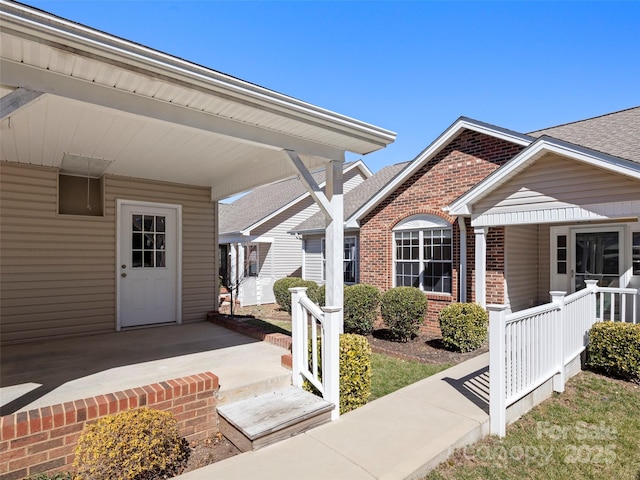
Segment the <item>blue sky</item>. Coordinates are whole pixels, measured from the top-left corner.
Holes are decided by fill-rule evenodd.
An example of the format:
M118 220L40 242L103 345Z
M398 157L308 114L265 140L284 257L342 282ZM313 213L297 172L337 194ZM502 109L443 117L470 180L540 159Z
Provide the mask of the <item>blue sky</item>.
M25 1L30 5L314 104L398 132L396 143L363 159L374 172L386 165L413 159L460 116L466 116L525 133L534 130L640 105L640 2L443 2L360 2L183 1Z

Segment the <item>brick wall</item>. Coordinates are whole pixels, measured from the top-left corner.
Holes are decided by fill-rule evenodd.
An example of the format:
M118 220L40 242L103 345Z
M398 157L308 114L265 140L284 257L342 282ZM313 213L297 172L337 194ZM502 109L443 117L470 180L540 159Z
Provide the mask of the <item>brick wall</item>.
M85 425L106 415L144 406L154 409L172 411L178 422L180 434L190 441L214 435L218 430L216 407L218 387L218 378L210 372L198 374L132 389L7 415L1 418L0 437L0 479L5 480L21 479L36 474L71 469L76 443Z
M451 296L427 294L429 305L425 329L433 333L439 333L437 317L439 311L459 296L460 232L455 218L444 213L442 209L521 151L523 147L480 133L466 130L453 140L440 152L427 162L361 221L360 236L360 282L375 285L384 292L393 286L393 228L402 220L415 214L430 214L446 219L453 227L453 291ZM488 251L487 259L488 301L502 303L504 295L504 230L491 228L487 239ZM467 300L474 301L473 289L475 242L473 229L467 219Z

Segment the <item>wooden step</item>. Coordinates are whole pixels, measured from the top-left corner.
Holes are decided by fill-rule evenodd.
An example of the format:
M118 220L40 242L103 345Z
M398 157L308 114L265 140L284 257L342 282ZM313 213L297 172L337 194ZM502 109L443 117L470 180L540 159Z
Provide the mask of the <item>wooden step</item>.
M331 412L335 406L317 396L295 387L288 388L217 407L220 423L220 432L239 449L243 452L257 449L285 439L330 421Z

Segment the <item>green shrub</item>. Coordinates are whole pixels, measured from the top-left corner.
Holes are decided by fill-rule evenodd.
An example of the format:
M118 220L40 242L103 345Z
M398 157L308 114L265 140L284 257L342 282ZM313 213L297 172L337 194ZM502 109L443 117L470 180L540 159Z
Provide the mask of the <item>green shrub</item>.
M418 334L420 326L424 321L424 317L427 311L427 299L424 293L416 287L395 287L384 293L381 298L381 314L384 322L394 339L400 341L405 342L409 339L414 337Z
M317 285L314 287L308 288L307 294L312 301L321 307L326 305L326 290L325 285Z
M443 338L443 344L450 349L461 352L468 352L477 349L486 341L488 334L488 314L480 305L473 303L454 303L447 306L441 310L438 316L439 324Z
M75 453L74 465L77 470L77 478L84 480L137 480L159 476L168 478L176 475L189 455L186 441L179 436L176 421L172 413L146 408L139 408L103 417L95 423L86 425L78 441Z
M640 324L631 324L619 322L601 322L593 325L589 332L589 343L587 349L587 365L592 368L603 372L608 375L629 380L640 380Z
M279 279L274 282L273 289L276 301L282 310L291 313L291 292L289 292L289 288L300 287L307 287L307 296L314 302L316 298L316 291L319 287L315 282L304 280L298 277L284 277L286 278Z
M354 334L341 334L340 339L339 364L340 380L340 413L344 414L366 404L371 393L371 380L372 376L371 361L371 348L366 337ZM321 366L321 339L318 337L318 366L320 379L322 375ZM311 383L304 381L304 389L319 395L319 393ZM308 347L311 353L311 340Z
M346 333L352 333L364 335L368 335L372 332L374 323L378 315L378 310L381 296L379 291L375 286L364 284L358 284L345 287L344 294L344 328Z

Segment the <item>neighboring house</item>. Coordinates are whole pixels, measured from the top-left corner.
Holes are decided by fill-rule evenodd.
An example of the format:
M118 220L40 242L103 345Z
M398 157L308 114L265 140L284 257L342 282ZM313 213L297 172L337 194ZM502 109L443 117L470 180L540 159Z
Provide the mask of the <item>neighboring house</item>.
M217 200L325 167L339 190L343 184L340 173L346 150L361 155L383 148L396 138L393 133L169 55L17 3L1 0L0 127L1 131L0 184L0 282L2 343L15 343L54 337L100 333L144 325L205 320L206 313L217 308Z
M453 301L507 304L513 312L548 302L550 289L571 292L584 287L585 279L598 279L601 286L640 287L640 106L618 112L534 132L527 135L466 118L459 118L408 166L353 213L345 215L345 236L358 231L359 282L376 285L383 291L399 285L415 286L425 291L429 299L428 328L437 332L437 313Z
M286 233L294 226L318 212L319 208L302 183L297 177L258 188L239 198L232 203L219 205L219 233L220 255L227 260L221 263L221 274L225 279L225 284L237 285L237 297L241 305L252 305L274 303L273 284L277 279L292 276L301 276L303 256L301 252L301 239ZM343 173L343 190L345 194L363 182L372 175L362 160L344 164ZM325 181L325 170L320 170L312 173L313 178L323 188Z
M343 279L345 284L352 284L359 283L359 228L355 225L348 226L352 214L360 208L387 184L396 175L410 163L406 162L385 167L362 183L344 195L344 216L346 225L344 233ZM325 264L326 260L325 217L322 212L318 212L292 229L290 233L302 238L302 278L324 284L326 280Z

